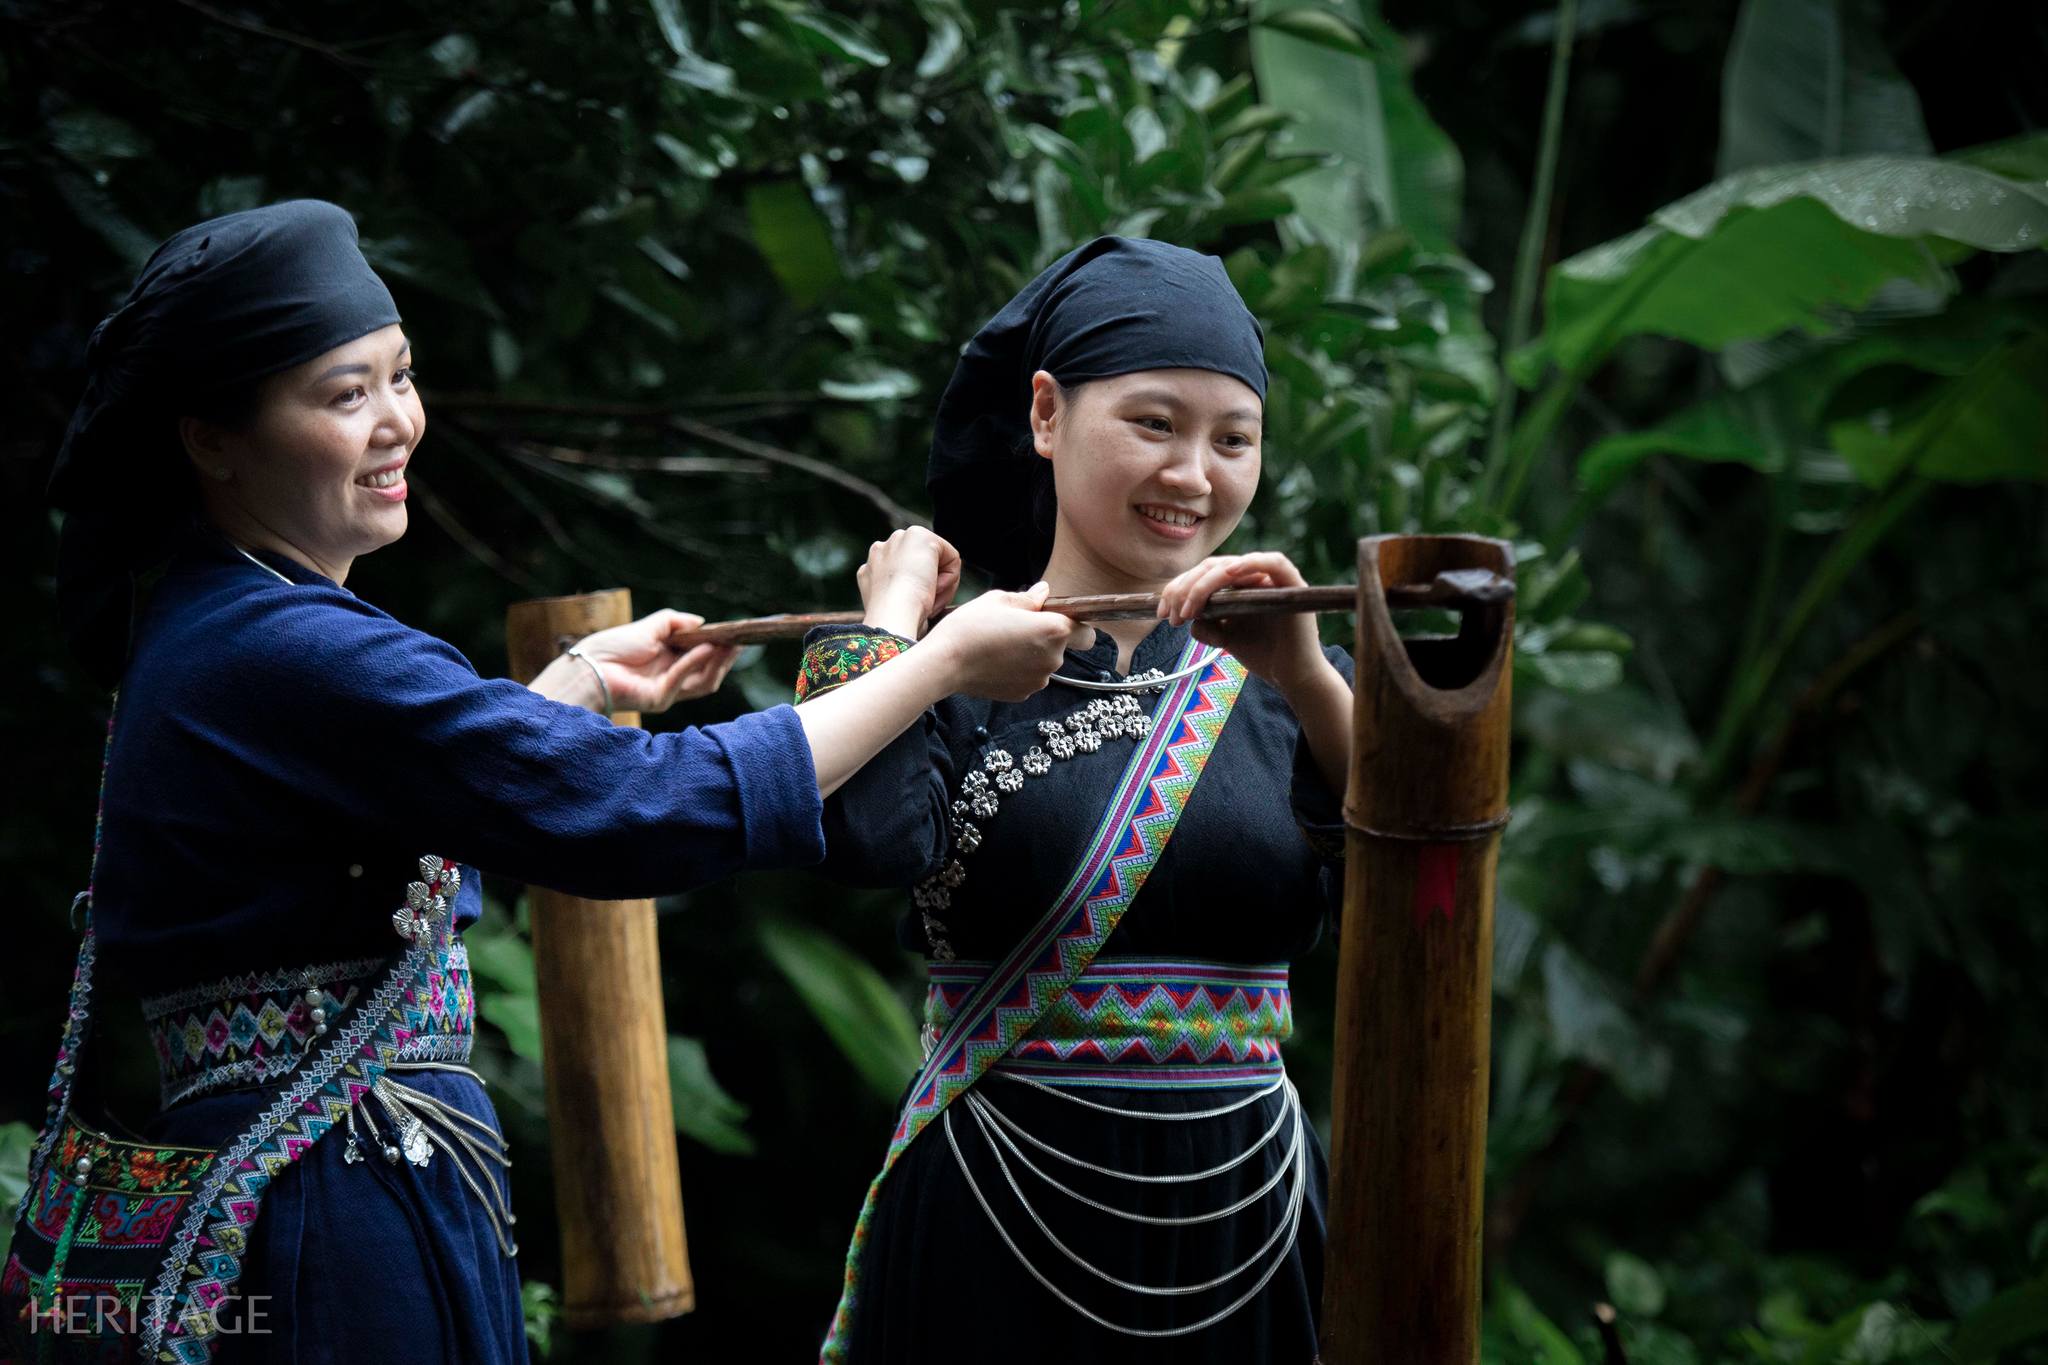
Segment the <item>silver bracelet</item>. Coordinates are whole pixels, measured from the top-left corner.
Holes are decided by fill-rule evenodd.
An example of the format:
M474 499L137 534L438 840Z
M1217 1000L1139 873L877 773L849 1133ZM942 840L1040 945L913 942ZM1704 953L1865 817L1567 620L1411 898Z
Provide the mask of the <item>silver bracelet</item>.
M593 660L582 652L580 645L569 647L565 652L566 656L578 659L590 669L600 689L603 702L602 714L609 720L613 716L613 700L611 691L601 671Z

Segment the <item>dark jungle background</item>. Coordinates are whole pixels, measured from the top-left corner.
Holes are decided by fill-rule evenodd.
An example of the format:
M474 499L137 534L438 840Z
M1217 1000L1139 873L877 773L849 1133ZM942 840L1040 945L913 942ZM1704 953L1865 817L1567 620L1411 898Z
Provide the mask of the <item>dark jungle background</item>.
M301 194L349 205L414 337L430 419L406 540L362 563L350 587L500 672L508 601L614 585L713 617L849 605L864 547L919 510L928 421L958 344L1037 267L1101 231L1150 234L1220 254L1267 330L1273 380L1264 486L1236 545L1285 548L1320 582L1349 578L1359 534L1470 529L1512 538L1522 561L1513 806L1500 875L1489 1184L1489 1360L1601 1361L1590 1306L1613 1303L1630 1362L2048 1361L2048 897L2044 531L2048 526L2048 10L1956 0L1581 0L1575 5L1347 0L900 0L475 0L461 7L0 0L0 476L4 476L5 965L0 967L0 1197L11 1210L69 976L65 907L85 876L105 701L66 660L52 629L53 522L40 493L88 334L156 239L203 216ZM532 975L518 887L501 881L474 941L488 1073L513 1139L535 1352L556 1361L807 1359L834 1304L845 1240L915 1052L916 965L891 946L897 901L794 876L756 876L662 904L663 963L698 1312L665 1326L586 1337L563 1331ZM1327 1113L1332 953L1301 962L1294 1068L1314 1109ZM722 694L658 722L701 723L787 698L793 649L752 656Z

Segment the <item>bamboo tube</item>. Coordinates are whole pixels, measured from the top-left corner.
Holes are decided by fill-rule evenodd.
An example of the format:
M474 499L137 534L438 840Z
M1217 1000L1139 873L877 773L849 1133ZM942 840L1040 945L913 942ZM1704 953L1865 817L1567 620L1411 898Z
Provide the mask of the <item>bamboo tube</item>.
M573 1329L658 1321L688 1312L694 1305L682 1206L653 901L593 901L534 887L531 910L554 1179L563 1251L563 1319ZM507 640L512 676L526 683L578 638L632 620L630 592L621 590L516 603L507 612ZM637 726L638 713L618 712L615 724Z
M1468 608L1456 637L1402 641L1386 607L1386 589L1431 580L1444 571L1481 569L1512 579L1512 551L1505 542L1469 536L1382 536L1361 540L1353 752L1346 799L1347 875L1340 942L1331 1169L1321 1355L1324 1365L1475 1365L1478 1360L1494 878L1500 832L1506 821L1513 599Z

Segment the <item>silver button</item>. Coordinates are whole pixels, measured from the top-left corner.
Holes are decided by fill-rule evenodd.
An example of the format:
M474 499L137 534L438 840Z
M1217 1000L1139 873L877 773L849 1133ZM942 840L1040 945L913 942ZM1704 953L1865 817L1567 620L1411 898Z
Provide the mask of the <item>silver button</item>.
M319 1006L324 998L322 991L318 987L307 989L304 996L305 1003L309 1006Z
M360 878L363 874L363 868L361 864L351 864L347 870L348 876L353 879Z

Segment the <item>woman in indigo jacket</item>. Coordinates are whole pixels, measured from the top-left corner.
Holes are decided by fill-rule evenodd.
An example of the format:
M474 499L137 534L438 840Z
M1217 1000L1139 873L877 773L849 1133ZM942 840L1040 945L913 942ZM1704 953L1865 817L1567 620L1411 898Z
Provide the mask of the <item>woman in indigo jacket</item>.
M1324 1161L1279 1057L1291 1027L1287 964L1313 944L1341 889L1339 792L1350 750L1349 658L1320 646L1311 616L1190 623L1217 588L1301 585L1299 571L1277 553L1213 556L1258 487L1266 374L1260 330L1215 259L1157 242L1102 238L1063 258L1029 285L969 343L939 406L928 473L937 531L1002 585L1047 579L1057 595L1162 592L1161 619L1083 628L1046 690L1018 703L947 697L826 803L827 876L911 891L900 940L929 959L924 1057L853 1235L843 1294L822 1357L857 1365L1074 1361L1312 1362L1323 1241ZM933 591L929 566L878 545L862 577L866 641L916 638ZM809 666L844 656L844 635L824 630L807 647Z
M25 1360L82 1349L94 1359L525 1362L505 1143L468 1056L474 1007L460 934L481 906L475 867L601 899L671 894L744 869L810 864L822 856L821 799L937 698L958 691L1027 696L1056 664L1070 623L1011 593L950 618L906 664L817 701L669 734L614 728L598 710L656 711L719 686L732 652L687 641L697 618L669 610L587 638L527 686L481 678L460 653L360 600L345 587L353 559L396 541L407 527L405 475L426 428L407 337L343 210L300 200L197 224L157 249L123 305L92 334L86 387L59 456L52 497L64 509L59 596L67 636L116 692L77 982L21 1222L0 1283L0 1331ZM163 1108L130 1147L70 1102L89 1011L135 1009L138 998L160 1062Z

